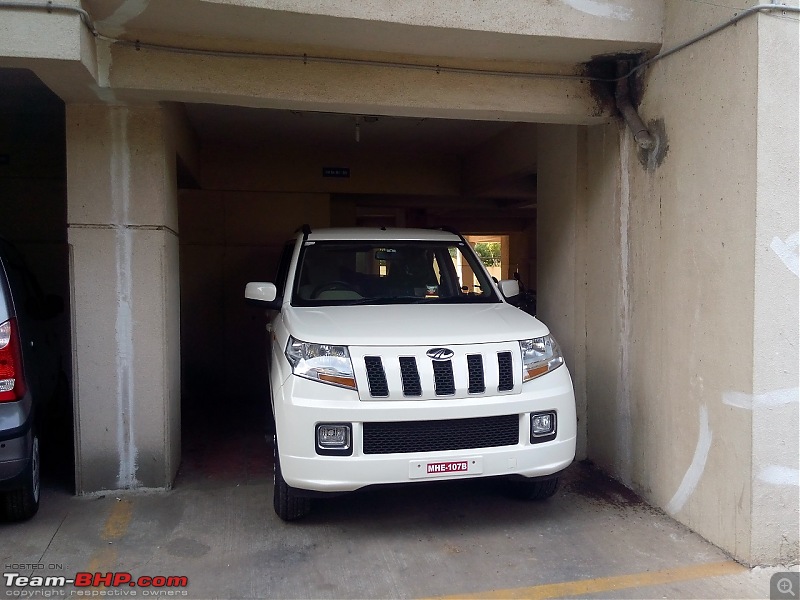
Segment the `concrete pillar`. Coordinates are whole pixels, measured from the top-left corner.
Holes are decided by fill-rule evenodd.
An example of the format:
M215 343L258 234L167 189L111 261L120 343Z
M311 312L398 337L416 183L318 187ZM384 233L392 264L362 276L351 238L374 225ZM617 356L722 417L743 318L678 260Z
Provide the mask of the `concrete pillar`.
M76 435L76 490L80 494L101 490L140 487L169 488L180 461L179 295L178 236L175 149L169 112L157 106L137 107L95 105L68 105L66 113L68 213L68 239L71 255L73 351Z
M752 407L752 497L750 562L754 564L776 563L791 564L798 562L798 533L800 529L798 426L798 366L800 359L798 352L798 244L800 183L797 176L800 159L798 136L798 80L798 28L796 22L768 17L758 17L758 83L755 241L753 389L752 396L733 396L746 408Z
M537 314L555 336L562 348L574 382L578 419L578 437L576 453L578 459L586 458L587 430L585 330L586 295L584 261L586 233L585 220L586 178L586 127L569 125L540 125L538 139L537 214L537 263L536 268Z

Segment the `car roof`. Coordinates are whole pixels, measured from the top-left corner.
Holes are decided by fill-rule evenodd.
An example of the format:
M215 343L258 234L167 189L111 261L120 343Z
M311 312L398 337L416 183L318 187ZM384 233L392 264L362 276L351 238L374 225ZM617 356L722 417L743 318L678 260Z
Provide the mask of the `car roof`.
M313 229L308 235L308 241L320 241L324 240L339 241L361 240L366 241L436 241L461 242L461 237L457 234L446 231L435 229L398 228L393 227L355 227L351 228L335 228Z

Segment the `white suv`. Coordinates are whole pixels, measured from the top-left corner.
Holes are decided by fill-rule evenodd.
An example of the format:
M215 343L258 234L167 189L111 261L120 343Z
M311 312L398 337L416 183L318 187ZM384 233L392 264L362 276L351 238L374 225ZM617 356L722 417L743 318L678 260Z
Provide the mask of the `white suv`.
M559 473L575 459L576 415L572 382L558 345L542 322L505 301L520 291L515 280L493 281L467 241L455 232L440 230L369 228L312 230L306 225L285 248L275 283L250 282L244 296L274 311L268 328L271 332L270 384L276 433L274 508L283 520L294 520L309 513L310 497L320 492L347 492L371 485L478 477L508 476L515 490L529 498L545 498L555 494Z

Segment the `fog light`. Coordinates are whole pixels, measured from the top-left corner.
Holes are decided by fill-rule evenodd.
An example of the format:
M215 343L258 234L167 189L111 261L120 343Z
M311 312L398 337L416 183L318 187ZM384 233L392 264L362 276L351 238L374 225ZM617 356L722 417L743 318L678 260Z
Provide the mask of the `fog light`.
M322 423L316 425L316 450L318 454L325 455L348 455L352 454L351 434L352 424L334 423Z
M531 443L538 443L555 439L556 435L556 414L553 410L548 412L536 413L531 413Z

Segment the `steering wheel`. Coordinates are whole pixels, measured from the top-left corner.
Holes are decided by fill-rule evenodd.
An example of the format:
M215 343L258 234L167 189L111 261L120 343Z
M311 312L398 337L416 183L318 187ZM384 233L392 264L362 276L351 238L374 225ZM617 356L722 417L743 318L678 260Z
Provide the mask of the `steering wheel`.
M320 294L326 291L339 290L345 291L359 292L350 283L339 280L328 282L319 285L312 290L311 297L313 299L318 298Z

